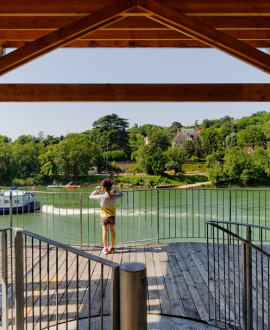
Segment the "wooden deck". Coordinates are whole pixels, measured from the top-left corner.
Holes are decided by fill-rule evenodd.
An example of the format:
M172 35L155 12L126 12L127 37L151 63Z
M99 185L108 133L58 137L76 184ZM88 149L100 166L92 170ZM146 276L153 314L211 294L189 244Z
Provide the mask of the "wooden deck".
M135 262L145 263L147 267L148 289L148 313L178 316L199 320L207 321L208 317L207 309L208 297L207 253L206 244L198 243L172 243L174 244L144 245L118 245L116 253L105 256L101 253L101 248L91 247L85 251L118 263ZM75 255L59 250L57 259L53 248L49 251L45 248L39 249L35 248L33 257L27 252L25 256L27 260L27 304L25 312L29 326L39 327L39 322L44 329L48 324L48 320L50 326L54 324L56 320L65 322L68 309L68 321L76 317L76 307L79 306L79 318L87 317L89 308L91 305L91 315L99 315L101 307L100 302L101 291L100 280L101 266L95 262L90 263L91 282L88 278L88 262L83 258L76 259ZM104 269L103 289L104 293L104 314L110 314L110 304L109 299L111 270L107 265ZM91 295L87 294L89 285L91 285ZM65 293L68 286L68 300ZM58 275L56 275L56 266L58 270ZM55 303L57 298L58 308ZM34 308L30 307L34 304Z

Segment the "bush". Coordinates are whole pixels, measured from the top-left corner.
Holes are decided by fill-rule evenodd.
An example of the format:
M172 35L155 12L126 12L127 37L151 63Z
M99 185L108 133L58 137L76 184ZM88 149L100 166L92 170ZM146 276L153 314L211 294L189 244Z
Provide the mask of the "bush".
M34 185L35 181L34 178L30 177L29 178L23 179L13 179L12 182L12 186L30 186Z

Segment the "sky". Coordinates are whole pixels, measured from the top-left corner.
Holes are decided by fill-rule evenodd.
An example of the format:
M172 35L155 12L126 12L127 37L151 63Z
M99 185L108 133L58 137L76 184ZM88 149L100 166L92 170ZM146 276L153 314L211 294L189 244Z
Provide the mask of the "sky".
M0 77L0 83L270 83L270 75L263 72L243 62L215 49L180 49L158 48L153 49L139 48L126 49L114 48L109 49L97 48L85 48L81 49L61 49L54 51ZM134 125L153 124L163 126L170 126L175 120L185 126L193 125L197 119L199 124L205 119L218 119L227 115L237 119L263 110L270 113L270 102L233 102L227 103L215 102L211 103L203 102L164 103L152 102L139 103L73 102L44 103L16 102L1 102L0 107L0 135L5 135L14 140L19 136L27 133L37 137L41 131L45 136L50 135L57 136L83 132L92 128L93 122L103 116L115 113L120 117L128 120L130 127Z

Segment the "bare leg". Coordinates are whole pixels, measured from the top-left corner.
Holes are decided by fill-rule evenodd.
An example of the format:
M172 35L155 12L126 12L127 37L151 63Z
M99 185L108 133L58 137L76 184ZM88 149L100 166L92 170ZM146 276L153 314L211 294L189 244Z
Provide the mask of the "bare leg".
M115 241L115 225L110 225L111 239L111 247L114 247Z
M108 232L107 225L102 225L102 235L104 248L107 248L107 234Z

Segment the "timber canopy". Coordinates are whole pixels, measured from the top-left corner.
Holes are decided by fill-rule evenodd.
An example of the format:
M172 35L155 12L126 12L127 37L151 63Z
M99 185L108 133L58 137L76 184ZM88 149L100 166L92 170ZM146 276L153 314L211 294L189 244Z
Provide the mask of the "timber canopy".
M0 0L0 76L56 49L63 47L148 47L195 48L213 47L270 74L270 55L258 48L270 49L270 0L222 0L216 1L196 0L70 0ZM100 84L70 84L0 84L0 102L17 102L96 101L165 101L169 102L196 101L270 101L270 84ZM5 54L5 48L16 48L12 52Z

